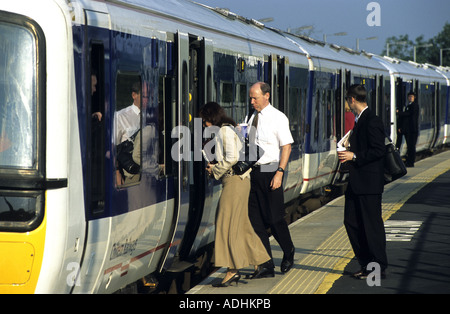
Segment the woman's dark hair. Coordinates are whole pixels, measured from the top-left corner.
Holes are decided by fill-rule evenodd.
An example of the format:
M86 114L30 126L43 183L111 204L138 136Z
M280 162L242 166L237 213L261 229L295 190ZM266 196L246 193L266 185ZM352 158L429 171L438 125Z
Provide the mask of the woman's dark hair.
M224 124L230 124L234 126L235 128L236 124L235 122L231 117L227 116L227 115L225 111L218 103L214 102L210 102L201 107L199 114L202 119L209 122L213 125L221 127L223 123Z

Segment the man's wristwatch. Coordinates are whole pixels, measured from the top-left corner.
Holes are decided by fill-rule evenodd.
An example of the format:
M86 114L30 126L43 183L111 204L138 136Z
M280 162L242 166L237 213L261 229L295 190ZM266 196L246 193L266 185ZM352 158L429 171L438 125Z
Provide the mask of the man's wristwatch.
M352 161L355 162L356 160L356 154L353 154Z
M278 167L277 171L280 172L284 173L284 169L282 167Z

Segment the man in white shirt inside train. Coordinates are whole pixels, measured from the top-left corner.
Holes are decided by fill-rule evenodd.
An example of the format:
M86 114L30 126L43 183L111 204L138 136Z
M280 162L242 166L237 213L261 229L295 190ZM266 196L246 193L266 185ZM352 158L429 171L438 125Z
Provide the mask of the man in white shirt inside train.
M131 105L115 113L115 145L117 146L122 143L128 140L134 141L133 136L140 130L141 122L140 112L141 112L141 82L137 82L132 85L131 91L132 90L131 94L133 101ZM120 171L120 169L116 169L116 183L118 186L124 184L124 178Z

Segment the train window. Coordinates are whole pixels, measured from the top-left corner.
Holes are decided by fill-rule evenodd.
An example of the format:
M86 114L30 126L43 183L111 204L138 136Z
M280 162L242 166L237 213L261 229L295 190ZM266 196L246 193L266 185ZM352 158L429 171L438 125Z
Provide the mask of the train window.
M300 132L301 136L308 132L309 134L309 128L307 131L306 115L307 117L306 111L307 113L307 89L305 88L301 90L301 96L300 94L301 100L301 122L300 120L301 125L300 129L301 133ZM303 138L304 137L300 137L300 141L302 142Z
M322 140L326 140L327 136L328 128L328 123L327 118L328 114L327 105L327 90L323 90L322 93L322 99L321 103L322 109L321 107L322 120L320 128L321 128L322 132Z
M38 126L37 101L37 53L36 40L34 34L26 28L16 25L0 22L0 141L0 168L15 169L35 169L37 165Z
M206 98L207 102L213 101L213 95L212 76L212 70L210 65L208 65L207 69L206 88Z
M420 127L423 131L423 129L427 129L431 126L430 117L431 98L431 93L430 86L427 84L421 84L420 89L418 105L419 104L420 111L419 115L420 123Z
M104 48L102 44L91 44L91 57L90 61L91 65L90 81L89 85L91 89L90 115L87 117L90 121L90 140L88 138L90 158L90 193L91 210L94 215L103 212L105 203L105 140L105 119L104 115L105 93L104 88L105 84L104 65Z
M243 122L247 114L248 105L247 98L248 93L247 92L247 85L243 84L236 84L236 101L235 112L235 116L233 117L237 124Z
M314 126L314 140L318 142L319 140L319 127L320 129L319 122L319 114L321 110L320 106L321 102L321 94L319 90L317 90L316 95L316 104L314 112L314 121L315 119Z
M43 193L35 192L24 192L2 191L2 196L0 200L0 230L17 231L28 231L33 229L38 226L42 218L44 203L43 205L44 200Z
M117 186L133 184L140 181L141 155L141 102L148 98L139 74L131 73L119 73L116 78L116 110L114 120L114 141L116 148L116 170L115 177Z
M327 90L327 98L326 109L327 121L327 125L326 127L327 133L326 135L327 139L331 139L331 137L334 133L333 116L334 116L333 111L334 105L333 101L334 97L333 92L332 90Z
M446 113L446 107L447 91L447 87L445 84L441 84L439 90L440 94L439 95L439 118L440 126L442 126L447 123L445 121Z
M23 232L30 231L38 227L44 218L44 186L43 181L45 177L45 127L45 39L41 28L33 21L25 17L10 13L0 12L0 188L0 231Z
M391 138L393 134L390 134L391 130L390 131L391 123L391 119L390 115L391 107L391 88L390 79L388 78L384 80L383 97L382 103L381 105L383 109L384 107L385 125L385 129L387 133Z
M220 105L223 107L226 112L228 116L232 117L233 116L232 112L234 95L233 94L233 85L232 83L222 82L221 85Z
M166 176L173 173L173 160L171 156L172 139L170 135L172 127L176 125L175 119L176 105L176 82L175 78L162 76L159 78L158 115L158 163L160 171L160 176Z
M299 143L300 131L300 119L304 117L300 115L301 99L301 95L300 88L294 87L289 87L289 113L291 133L293 137L295 145Z

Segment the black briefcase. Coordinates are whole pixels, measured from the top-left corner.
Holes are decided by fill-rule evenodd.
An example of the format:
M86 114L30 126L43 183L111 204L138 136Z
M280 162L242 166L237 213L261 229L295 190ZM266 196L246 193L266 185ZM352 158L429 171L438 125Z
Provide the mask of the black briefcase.
M386 150L384 166L384 183L387 184L396 180L402 177L407 174L407 170L405 165L402 160L398 150L387 136L385 142L386 146Z

